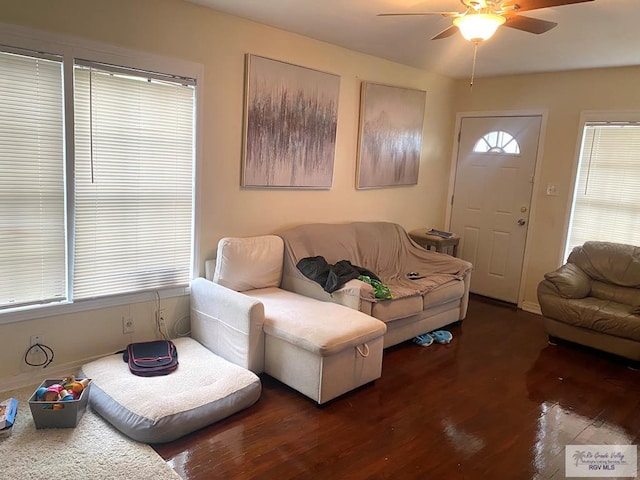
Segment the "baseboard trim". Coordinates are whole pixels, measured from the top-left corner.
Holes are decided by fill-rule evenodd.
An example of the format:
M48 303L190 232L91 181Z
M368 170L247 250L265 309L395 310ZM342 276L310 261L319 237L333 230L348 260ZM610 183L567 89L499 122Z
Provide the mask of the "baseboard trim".
M527 312L532 313L539 315L542 315L541 309L538 303L532 302L523 302L521 306L521 309Z
M41 368L35 368L31 371L10 377L0 379L0 383L2 386L2 391L8 391L33 385L34 387L38 385L45 379L61 379L72 374L76 375L82 365L89 362L104 356L105 355L99 355L93 357L68 363L53 367Z

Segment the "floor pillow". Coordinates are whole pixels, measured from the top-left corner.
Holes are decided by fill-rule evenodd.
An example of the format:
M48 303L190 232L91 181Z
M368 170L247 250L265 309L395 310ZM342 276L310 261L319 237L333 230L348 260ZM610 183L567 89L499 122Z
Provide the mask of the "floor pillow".
M124 434L136 440L147 443L159 443L168 442L229 416L252 405L259 399L261 392L260 380L255 374L218 356L191 338L180 338L173 340L178 350L179 367L173 372L165 376L143 377L133 375L120 354L115 354L93 361L82 366L79 376L93 379L89 404L96 412Z

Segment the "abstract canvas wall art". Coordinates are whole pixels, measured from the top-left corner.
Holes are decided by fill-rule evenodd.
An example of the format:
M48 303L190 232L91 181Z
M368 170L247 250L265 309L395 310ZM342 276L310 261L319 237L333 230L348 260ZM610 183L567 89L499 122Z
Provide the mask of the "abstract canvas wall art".
M417 184L421 152L426 96L426 91L410 89L367 82L362 82L357 178L357 189Z
M243 187L304 188L329 189L332 184L335 149L340 76L259 56L248 54L247 59L245 81L245 105L242 183Z

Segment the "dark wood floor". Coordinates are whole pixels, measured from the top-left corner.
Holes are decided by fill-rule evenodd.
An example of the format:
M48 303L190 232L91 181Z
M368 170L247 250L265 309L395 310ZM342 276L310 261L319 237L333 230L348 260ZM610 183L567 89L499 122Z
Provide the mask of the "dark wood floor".
M541 317L474 297L464 324L451 330L454 336L452 344L421 347L409 342L385 350L382 376L375 383L348 394L322 407L268 376L263 376L263 394L258 403L244 412L171 443L153 447L183 479L416 479L564 479L564 447L568 444L640 444L640 373L613 359L567 345L549 346L541 325Z

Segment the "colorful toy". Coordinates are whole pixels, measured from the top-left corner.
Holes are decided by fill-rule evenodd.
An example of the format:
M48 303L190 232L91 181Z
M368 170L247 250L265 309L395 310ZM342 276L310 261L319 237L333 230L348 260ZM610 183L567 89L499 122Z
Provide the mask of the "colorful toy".
M84 379L76 380L75 376L72 375L63 379L61 383L52 384L48 387L39 387L35 394L35 400L46 402L67 402L79 399L82 393L89 383L90 379ZM43 408L56 410L63 409L64 405L57 403L43 405Z
M71 376L64 378L62 382L62 387L66 390L67 394L72 396L71 400L77 400L80 396L82 392L87 386L91 380L85 378L85 379L76 380L75 376L71 374ZM65 400L65 395L61 395L61 400Z
M72 394L77 394L79 395L83 390L85 388L83 384L79 382L76 381L70 384L65 384L66 387L71 389L70 390L74 393Z
M41 387L37 389L35 396L35 400L38 401L42 401L46 392L46 387Z
M59 384L55 384L46 388L46 390L44 396L44 401L50 402L52 401L56 401L60 400L60 393L62 390L62 386Z

